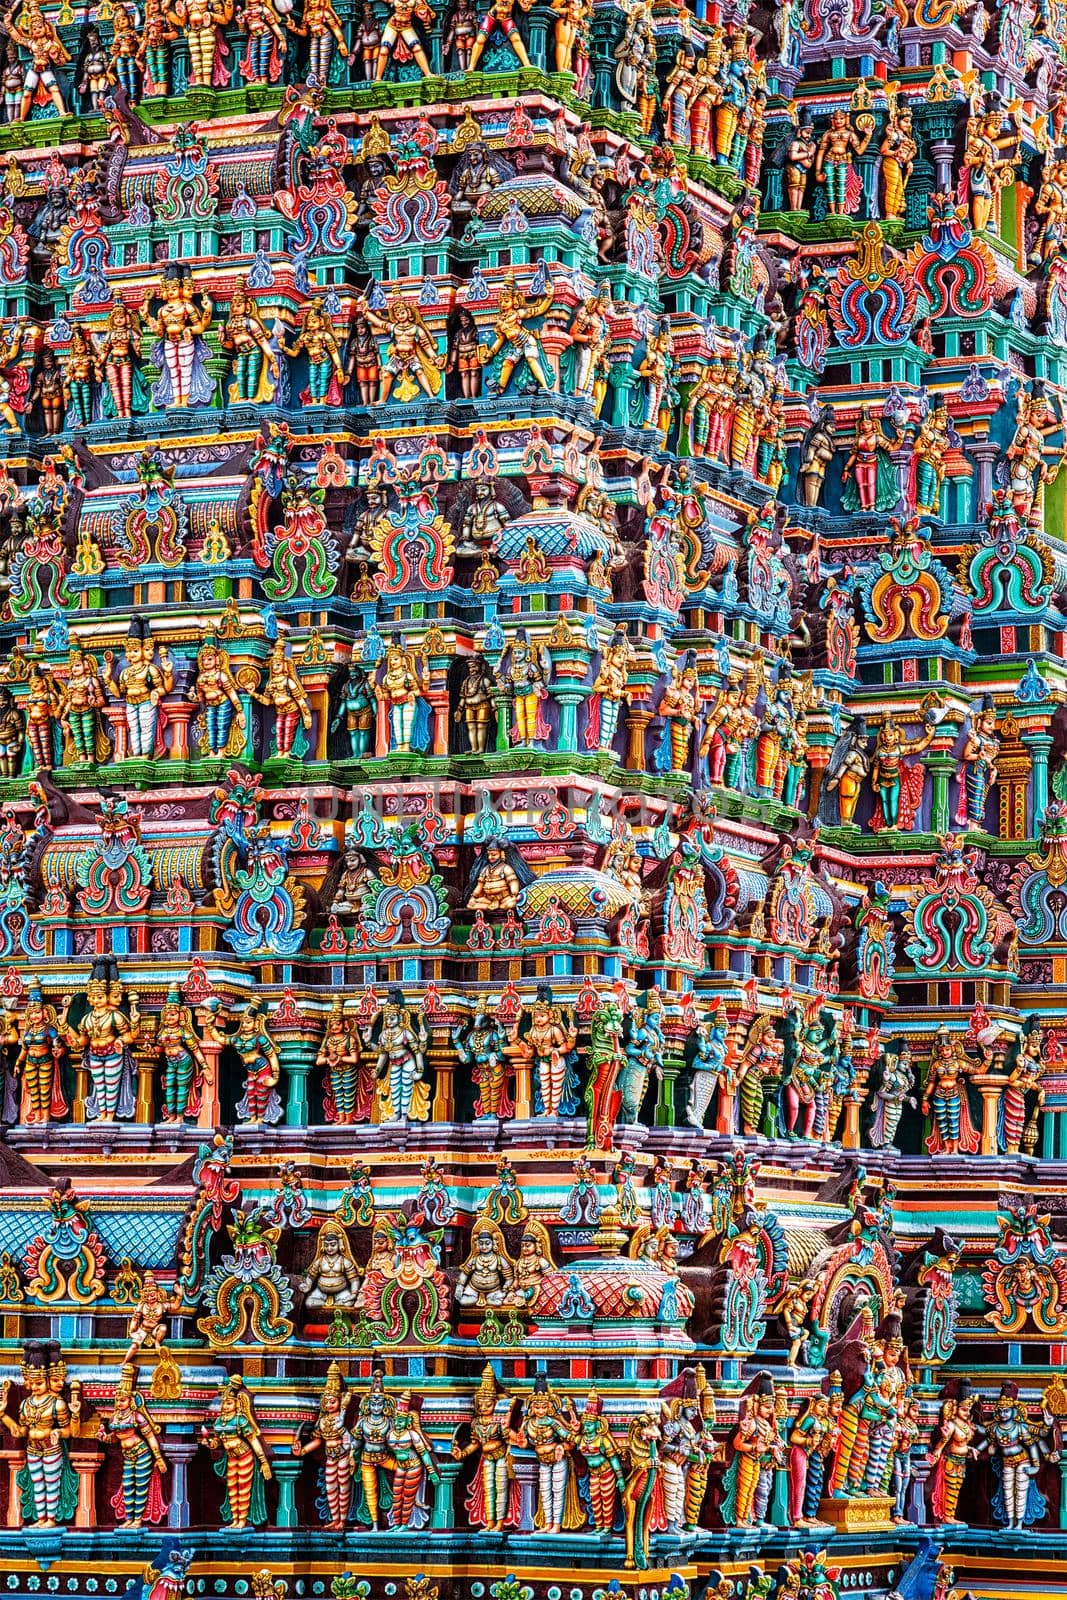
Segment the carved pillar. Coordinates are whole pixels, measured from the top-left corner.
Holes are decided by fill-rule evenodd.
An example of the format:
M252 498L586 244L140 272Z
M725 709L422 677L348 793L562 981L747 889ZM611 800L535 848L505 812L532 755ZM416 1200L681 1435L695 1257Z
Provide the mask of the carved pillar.
M1031 753L1032 766L1031 775L1031 811L1030 834L1035 837L1039 834L1048 803L1049 759L1054 739L1047 732L1022 732L1021 741Z
M435 1465L440 1477L439 1482L433 1486L434 1500L431 1515L430 1528L435 1529L451 1529L454 1525L454 1494L455 1484L462 1467L462 1463L451 1459L435 1458Z
M981 1098L981 1109L982 1117L980 1154L985 1155L996 1155L998 1151L998 1110L1003 1088L1007 1081L1006 1076L989 1073L976 1073L970 1080L978 1090Z
M94 1529L97 1525L94 1490L96 1474L104 1458L104 1450L82 1441L72 1441L69 1454L71 1464L78 1476L78 1495L74 1524L76 1529Z
M298 1524L295 1496L295 1488L301 1474L303 1462L302 1457L279 1454L271 1457L271 1469L279 1490L275 1526L280 1529L295 1528Z
M170 1464L170 1500L167 1525L172 1529L184 1529L190 1525L190 1509L188 1497L189 1466L198 1448L196 1439L187 1437L178 1439L167 1437L164 1448Z
M516 1480L519 1486L520 1507L518 1532L523 1533L534 1532L534 1517L536 1505L537 1459L533 1450L515 1448L513 1452L513 1462Z
M285 1125L291 1127L307 1127L309 1117L308 1082L321 1040L321 1027L317 1019L299 1010L291 990L287 989L281 1004L269 1020L268 1027L277 1047L282 1069L283 1082L279 1083L279 1095L285 1093Z

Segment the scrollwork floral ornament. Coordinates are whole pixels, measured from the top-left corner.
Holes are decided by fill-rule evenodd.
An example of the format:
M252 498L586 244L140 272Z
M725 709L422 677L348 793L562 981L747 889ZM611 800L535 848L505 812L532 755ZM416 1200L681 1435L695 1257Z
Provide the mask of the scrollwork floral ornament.
M226 1349L248 1339L272 1348L284 1343L294 1329L288 1314L292 1307L292 1295L288 1280L275 1260L281 1228L268 1225L265 1214L258 1208L247 1212L238 1209L228 1230L235 1249L212 1270L204 1283L203 1296L212 1311L198 1320L198 1327L214 1349Z

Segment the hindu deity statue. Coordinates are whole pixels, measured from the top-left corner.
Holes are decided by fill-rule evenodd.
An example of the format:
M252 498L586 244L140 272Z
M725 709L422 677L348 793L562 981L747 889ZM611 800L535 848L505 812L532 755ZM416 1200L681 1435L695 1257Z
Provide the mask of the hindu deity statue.
M273 1475L260 1428L255 1416L252 1398L239 1375L233 1374L221 1389L217 1414L209 1426L205 1425L201 1431L202 1442L214 1453L222 1452L215 1466L216 1474L225 1480L226 1493L221 1510L222 1522L235 1531L261 1526L267 1519L264 1485Z
M482 755L486 752L493 713L493 695L494 680L491 668L483 653L476 651L468 658L466 673L459 687L454 721L464 727L471 755Z
M905 1103L915 1104L909 1098L915 1085L915 1078L911 1063L911 1049L909 1041L905 1038L895 1053L883 1055L880 1080L873 1098L873 1116L868 1141L876 1148L892 1147Z
M83 1067L88 1074L91 1089L85 1103L86 1118L108 1122L132 1116L134 1110L133 1077L131 1050L139 1037L141 1022L136 993L132 990L128 1012L121 1009L123 986L113 957L101 957L94 962L85 991L86 1010L76 1025L68 1020L74 996L64 997L58 1023L60 1035L72 1050L79 1052Z
M81 1384L71 1383L69 1402L63 1392L66 1369L58 1346L33 1340L24 1345L21 1371L25 1394L14 1419L8 1413L11 1382L5 1379L0 1386L0 1422L14 1439L24 1441L24 1463L21 1489L23 1518L31 1527L52 1528L67 1524L73 1516L78 1496L77 1476L69 1460L67 1442L78 1430L81 1412Z
M729 1053L728 1038L729 1025L728 1018L722 1006L717 1004L708 1018L701 1021L695 1030L693 1058L691 1064L692 1076L684 1119L690 1126L703 1130L711 1098L726 1072Z
M942 1026L934 1037L922 1096L921 1109L923 1116L932 1116L932 1126L925 1143L931 1154L976 1153L979 1147L979 1135L972 1122L967 1093L967 1079L974 1070L965 1053L962 1039L946 1026Z
M208 405L214 397L215 383L206 366L208 351L203 336L212 325L213 307L209 296L195 296L191 269L182 262L166 267L161 283L161 299L158 310L146 312L146 323L159 337L152 353L153 362L161 369L161 376L153 388L153 403L162 408L179 408ZM191 0L192 6L199 6L203 0Z
M228 654L210 635L197 652L195 674L186 692L188 701L200 707L203 726L202 744L207 755L215 759L234 752L231 747L231 732L235 727L243 745L246 728L246 717L238 687L230 667Z
M182 1002L181 991L175 985L168 992L157 1023L154 1042L163 1064L163 1100L160 1119L170 1122L180 1122L197 1112L203 1083L208 1070L199 1039L194 1030L190 1008Z
M435 1485L441 1481L441 1476L435 1464L431 1445L422 1429L420 1421L421 1398L405 1390L398 1398L387 1434L387 1446L393 1465L391 1486L392 1498L390 1525L395 1528L417 1528L426 1524L427 1514L424 1497L426 1480Z
M931 721L925 725L922 734L909 739L900 723L889 714L878 730L870 776L871 785L878 799L878 808L870 824L874 831L890 830L909 831L921 803L925 774L921 764L907 762L906 757L920 754L930 746L936 732L936 724Z
M1020 1401L1018 1383L1009 1379L1002 1382L997 1399L983 1412L982 1425L988 1450L999 1472L1000 1482L993 1509L997 1521L1008 1530L1021 1530L1043 1517L1046 1507L1045 1499L1038 1489L1036 1481L1045 1447L1046 1423L1032 1421L1024 1404Z
M66 1052L66 1044L54 1007L46 1002L39 983L35 979L29 987L25 1007L21 1015L4 1013L5 1030L0 1036L7 1043L18 1047L13 1066L16 1077L21 1079L22 1091L21 1107L22 1119L29 1123L47 1123L51 1118L65 1116L67 1109L60 1079L60 1067Z
M942 1403L937 1439L927 1457L934 1470L931 1476L931 1508L939 1523L951 1525L960 1521L956 1514L968 1463L978 1455L981 1445L980 1426L974 1415L975 1401L968 1378L956 1379L956 1393Z
M531 641L525 627L519 627L513 635L501 659L498 669L498 680L509 689L512 699L514 720L511 737L515 744L537 748L549 738L549 729L543 715L542 704L547 697L551 668L550 657L545 647Z
M231 403L260 403L272 398L279 375L278 357L271 343L271 337L259 313L255 297L248 287L247 278L238 278L231 295L227 317L220 336L221 346L232 352L234 368L229 393ZM257 17L254 39L257 51L268 48L275 31L281 32L281 25L269 0L253 0L263 20L261 25Z
M843 486L842 505L846 511L875 514L891 511L900 499L900 485L891 457L891 445L870 405L863 404L856 422L851 450L842 468L841 479Z
M867 115L857 121L857 127L853 128L847 110L837 109L831 113L829 125L819 140L814 166L816 182L825 185L828 208L831 215L854 215L858 208L860 196L860 181L853 159L864 154L874 131L874 118Z
M621 707L627 696L631 672L636 660L636 654L629 638L626 623L618 623L601 654L601 659L593 685L586 741L589 746L604 751L611 750L618 726ZM597 708L594 717L593 704Z
M518 1042L521 1052L532 1065L535 1076L539 1115L547 1116L559 1115L572 1090L573 1067L576 1056L577 1026L573 1011L554 1002L550 984L539 984L534 1004L527 1009L525 1029L520 1022Z
M453 1030L452 1039L460 1064L471 1069L472 1080L480 1090L474 1111L477 1117L499 1117L511 1114L507 1086L511 1069L506 1055L507 1036L503 1026L491 1011L487 999L480 998L469 1023Z
M85 653L78 644L72 641L65 680L62 685L58 716L64 735L63 765L93 764L106 759L110 752L110 746L101 726L100 713L105 701L105 692L94 655ZM30 724L32 738L33 723L32 710ZM54 765L50 756L46 766Z
M1015 1058L1002 1092L998 1122L1002 1147L1007 1154L1016 1154L1022 1149L1030 1156L1036 1150L1039 1114L1045 1102L1044 1079L1047 1069L1044 1033L1039 1018L1031 1017L1019 1039ZM1033 1095L1033 1113L1027 1118L1028 1098Z
M383 1369L376 1364L372 1372L370 1391L361 1398L355 1423L352 1430L354 1455L360 1476L360 1497L356 1513L357 1521L378 1529L382 1511L388 1507L391 1497L387 1473L392 1460L388 1444L388 1437L397 1402L385 1392Z
M316 1417L312 1423L303 1425L293 1437L291 1448L295 1456L303 1457L322 1450L323 1482L328 1517L324 1525L331 1531L342 1532L348 1523L354 1475L353 1437L345 1422L350 1399L341 1370L335 1360L328 1367Z
M468 908L475 911L492 912L510 912L517 908L523 890L533 882L535 877L516 846L499 840L493 840L478 849L467 883L465 901Z
M352 1306L358 1297L360 1286L360 1273L344 1229L338 1221L331 1218L324 1221L317 1233L315 1255L297 1284L304 1297L305 1311L331 1311Z
M570 1459L580 1427L579 1420L568 1398L560 1399L549 1387L547 1378L541 1375L535 1378L533 1391L527 1399L524 1416L513 1442L534 1450L537 1460L537 1507L535 1522L538 1529L549 1534L581 1527L585 1519L579 1500L576 1480Z
M328 1119L342 1125L368 1120L372 1110L373 1086L366 1071L361 1071L358 1029L345 1015L343 998L335 995L326 1023L326 1030L316 1058L316 1065L325 1070L325 1088L329 1103L326 1108Z
M882 186L882 212L886 221L903 220L905 213L905 199L907 186L913 172L915 159L918 154L918 145L913 134L913 115L910 107L902 106L889 117L880 146Z
M236 1110L239 1119L245 1123L272 1125L281 1119L283 1110L277 1089L281 1072L281 1064L268 1027L265 1011L260 1001L253 998L241 1012L235 1032L228 1041L240 1058L245 1071L244 1092Z
M501 1411L499 1387L492 1366L488 1364L483 1369L480 1382L472 1397L472 1418L469 1428L469 1438L462 1438L463 1429L457 1429L451 1448L452 1459L461 1461L473 1455L477 1456L477 1471L467 1499L467 1509L473 1526L497 1533L518 1521L516 1487L508 1433L507 1415Z
M631 1419L627 1432L626 1450L629 1468L623 1493L624 1533L626 1552L623 1565L629 1569L646 1568L649 1564L649 1536L651 1531L654 1497L659 1471L659 1452L660 1430L654 1413L646 1412Z
M427 670L425 653L419 648L406 646L399 632L394 630L386 647L374 680L374 693L387 710L390 751L403 754L425 751L429 747L431 732L431 717L429 704L424 695Z
M1001 742L997 734L997 714L992 696L984 696L977 711L973 712L960 760L960 788L955 822L961 827L982 832L986 829L985 814L989 797L997 778L997 760Z
M702 699L695 652L687 649L679 666L675 667L660 696L657 711L663 722L663 735L653 755L653 763L658 770L683 773L687 770L693 731Z
M146 1522L161 1522L167 1506L162 1491L162 1480L169 1467L159 1441L159 1427L137 1389L137 1368L131 1364L124 1364L115 1388L110 1414L98 1429L100 1439L114 1439L119 1444L122 1460L122 1479L116 1506L120 1527L138 1529Z
M306 732L311 728L312 718L311 709L295 666L288 658L284 639L280 637L272 644L267 661L267 673L263 688L252 690L252 697L257 703L274 712L274 753L280 758L292 757L298 726L302 726Z
M792 1527L808 1527L817 1525L819 1505L823 1492L828 1449L832 1439L834 1427L830 1412L830 1394L816 1393L792 1425L789 1435L788 1469L789 1475L789 1520Z
M364 1035L364 1042L376 1052L375 1072L378 1085L380 1121L425 1121L429 1114L429 1099L425 1057L430 1038L423 1013L407 1007L402 990L393 988Z
M723 1514L729 1525L742 1528L766 1524L776 1467L785 1466L785 1453L777 1422L775 1389L771 1377L764 1373L755 1380L750 1392L742 1399L738 1423L732 1441L734 1460L727 1474L728 1492Z

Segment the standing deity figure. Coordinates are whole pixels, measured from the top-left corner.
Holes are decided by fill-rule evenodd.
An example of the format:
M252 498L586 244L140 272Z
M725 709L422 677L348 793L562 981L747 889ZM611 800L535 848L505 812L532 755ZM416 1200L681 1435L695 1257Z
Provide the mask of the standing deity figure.
M372 1092L363 1081L365 1075L361 1073L358 1029L345 1015L343 997L335 996L331 1006L322 1043L316 1058L316 1066L325 1069L324 1093L327 1120L346 1125L368 1120L371 1113Z
M38 86L46 90L59 116L66 116L67 110L54 68L72 60L53 24L45 15L37 0L28 0L21 10L19 21L15 20L18 5L13 5L4 13L2 28L8 39L29 53L30 61L22 77L22 94L15 120L27 121Z
M499 682L507 687L512 697L514 720L512 728L512 743L535 748L549 737L550 730L543 717L542 704L548 693L547 685L551 674L551 662L547 650L541 645L531 642L526 629L520 626L516 631L502 657L498 669Z
M364 1036L365 1045L376 1050L377 1057L375 1071L378 1087L380 1121L403 1122L408 1120L425 1121L429 1114L429 1093L426 1078L426 1054L430 1040L423 1010L414 1011L406 1005L402 991L394 987Z
M492 670L484 655L477 651L468 658L466 674L459 686L457 707L454 713L454 721L464 727L471 755L481 755L486 753L493 708L492 690L494 686Z
M523 360L541 389L548 391L554 388L551 368L537 336L526 324L546 315L553 303L555 291L551 282L543 293L533 298L518 286L514 271L509 268L505 273L498 290L496 319L493 342L485 351L483 364L488 365L498 353L502 353L499 375L495 385L489 385L499 394L505 393L517 368ZM514 0L495 0L495 4L512 4Z
M921 801L925 771L920 764L907 763L905 758L920 753L929 747L936 732L936 724L928 723L922 734L909 740L900 724L888 715L877 734L871 776L871 785L878 798L881 814L881 830L909 831ZM872 829L876 826L877 818L872 818Z
M42 1124L66 1114L67 1108L60 1081L60 1067L66 1048L54 1007L45 1002L38 980L30 983L25 1009L20 1016L4 1013L4 1029L0 1037L7 1044L18 1047L13 1069L22 1086L20 1109L22 1119L29 1123Z
M463 1428L457 1429L451 1448L452 1459L461 1461L473 1455L478 1456L477 1469L466 1503L472 1525L493 1532L501 1532L518 1521L517 1487L508 1436L508 1415L501 1412L499 1403L500 1393L493 1367L487 1364L472 1398L472 1420L469 1427L469 1439L463 1439ZM508 1413L513 1403L505 1396Z
M440 1484L441 1476L435 1464L431 1445L421 1427L420 1419L421 1397L413 1397L411 1391L404 1391L398 1398L387 1436L387 1445L393 1464L390 1524L393 1528L408 1528L414 1530L426 1525L425 1484L427 1479L434 1485Z
M967 1092L967 1079L973 1069L964 1051L963 1041L946 1027L941 1027L934 1038L921 1103L922 1115L932 1117L933 1124L925 1143L931 1154L977 1153L981 1139L971 1120Z
M151 97L169 94L169 46L177 37L177 30L180 25L167 11L165 0L144 0L140 47L137 54L137 62L143 70L145 94Z
M349 1400L344 1378L336 1361L331 1361L328 1367L317 1415L313 1423L302 1425L291 1443L293 1456L304 1457L321 1449L323 1460L323 1484L328 1515L324 1525L330 1531L343 1532L348 1521L351 1502L354 1471L353 1437L345 1423Z
M372 1374L370 1391L361 1398L353 1433L355 1459L359 1467L361 1491L356 1515L358 1521L379 1529L381 1512L388 1509L391 1498L387 1470L392 1461L387 1440L396 1407L396 1401L385 1393L382 1367L375 1365Z
M1048 435L1063 428L1065 413L1060 401L1058 418L1045 391L1038 385L1031 390L1021 389L1016 402L1016 428L1005 453L1009 475L1009 484L1013 507L1021 521L1040 528L1043 523L1045 486L1054 480L1063 459L1063 447L1048 445ZM1056 459L1053 467L1046 458L1050 453Z
M121 1528L138 1529L146 1522L157 1523L163 1520L167 1510L161 1482L169 1467L159 1441L159 1427L137 1389L137 1370L134 1364L123 1364L115 1389L110 1415L100 1424L98 1436L103 1440L115 1439L120 1446L122 1461L122 1484L111 1500Z
M51 1529L69 1523L78 1502L78 1477L69 1460L66 1442L78 1428L81 1410L81 1384L72 1383L69 1403L62 1392L66 1369L57 1346L47 1346L35 1340L24 1344L21 1378L26 1392L15 1419L8 1412L11 1383L6 1378L0 1386L0 1422L14 1439L24 1441L24 1463L17 1474L23 1525Z
M968 1462L978 1457L984 1445L982 1430L973 1415L975 1401L967 1378L957 1379L958 1393L956 1397L945 1400L941 1408L938 1439L927 1459L934 1470L931 1476L931 1509L937 1522L941 1524L956 1524L961 1521L956 1514Z
M480 20L470 56L468 71L475 72L493 33L499 29L522 66L529 68L531 64L514 15L516 4L522 11L529 12L534 0L490 0L487 8Z
M686 1106L685 1119L688 1125L703 1131L706 1117L713 1093L726 1074L729 1054L728 1036L729 1020L721 1003L717 1003L708 1019L700 1022L695 1031L695 1046L691 1065L692 1077Z
M882 213L886 221L904 220L906 189L912 174L919 147L913 135L913 113L908 107L902 107L890 116L880 147L882 186Z
M362 760L372 753L376 700L367 672L353 658L343 670L343 676L336 699L336 710L330 724L331 733L338 732L343 723L347 737L350 758L354 760Z
M189 52L190 87L220 87L229 80L224 61L227 50L220 31L233 20L234 0L177 0L167 11L167 17L172 27L184 34Z
M828 208L831 215L854 215L858 208L861 194L861 181L852 160L864 154L870 142L874 127L874 118L867 114L857 122L859 133L853 128L847 110L839 109L831 113L829 126L819 141L815 162L816 182L825 185Z
M939 397L922 421L913 443L915 485L914 496L916 512L921 515L939 516L945 473L945 457L950 447L950 419L943 395Z
M629 1465L623 1496L625 1551L624 1566L628 1569L645 1569L649 1564L649 1535L651 1531L656 1482L659 1471L659 1450L660 1430L654 1413L647 1412L632 1419L628 1427L626 1451Z
M1017 1055L1002 1093L998 1119L999 1141L1004 1153L1017 1154L1021 1149L1031 1157L1036 1149L1038 1129L1038 1116L1045 1102L1044 1077L1047 1070L1044 1036L1040 1020L1031 1016L1019 1041ZM1034 1094L1034 1104L1031 1116L1027 1119L1027 1097Z
M829 1394L816 1393L790 1429L788 1460L788 1501L790 1526L802 1528L817 1525L819 1504L823 1491L827 1451L833 1432Z
M235 1531L261 1526L267 1519L264 1483L273 1476L262 1434L254 1413L252 1398L239 1375L233 1374L221 1389L218 1412L210 1425L201 1429L201 1439L210 1451L223 1453L215 1464L215 1473L225 1481L226 1493L221 1509L221 1521Z
M610 752L617 731L622 703L627 697L630 674L636 659L635 651L629 639L627 625L618 622L609 641L602 651L600 663L592 688L589 718L586 734L587 747Z
M55 734L63 706L64 694L48 668L35 662L30 667L24 706L26 714L26 734L34 767L51 770L55 763Z
M188 1116L197 1114L208 1068L199 1039L194 1030L190 1008L182 1002L180 989L172 985L161 1009L155 1036L155 1044L163 1063L163 1100L161 1119L168 1122L181 1122Z
M108 1122L133 1116L134 1104L131 1048L139 1037L141 1022L136 993L131 991L128 1013L120 1007L123 991L114 957L101 957L94 962L85 991L86 1009L78 1025L70 1025L69 1013L74 997L64 996L58 1026L60 1034L72 1049L80 1052L82 1067L89 1074L90 1090L85 1102L86 1119Z
M425 652L417 646L406 647L399 631L393 631L375 676L374 693L387 712L390 753L406 754L423 753L429 748L432 735L431 708L425 696L427 665Z
M587 297L577 308L570 326L570 341L574 350L573 393L592 401L595 415L599 415L607 390L607 360L612 338L607 315L611 305L609 284L605 283L599 286L595 295Z
M93 764L107 757L110 748L101 727L100 712L105 702L105 691L94 656L85 654L76 642L72 641L59 710L59 720L64 733L64 764Z
M902 1411L897 1415L893 1426L890 1456L889 1492L893 1502L893 1520L899 1523L908 1522L908 1499L914 1475L913 1452L922 1435L920 1401L908 1391Z
M284 639L278 638L272 646L267 661L267 675L262 690L254 690L252 696L260 705L273 710L275 715L274 752L280 758L292 757L298 724L306 731L311 728L312 720L311 708L294 664L287 657Z
M860 408L850 452L842 468L841 479L843 486L842 504L849 512L880 513L892 510L900 498L900 490L896 472L890 456L890 443L869 405L865 404Z
M195 674L185 696L192 704L200 706L203 719L202 753L216 759L226 755L230 745L231 731L235 725L242 742L246 731L246 718L237 684L231 670L228 654L210 635L197 653Z
M868 731L865 717L858 717L837 737L824 773L822 788L827 794L836 795L838 822L843 827L856 827L855 815L864 780L870 775L872 761L868 746Z
M520 1049L533 1066L541 1116L558 1116L569 1091L577 1039L577 1025L573 1010L554 1004L550 985L542 983L538 987L535 1001L529 1009L529 1026L519 1039Z
M109 60L111 80L121 87L131 105L136 104L140 98L138 60L141 39L137 22L126 4L119 3L114 6L112 22L112 42Z
M905 1103L915 1104L909 1098L915 1083L911 1062L911 1048L908 1039L903 1039L896 1053L883 1055L880 1083L873 1097L873 1117L868 1140L873 1148L892 1148Z
M804 114L788 146L784 174L784 184L787 209L796 212L804 212L806 190L810 174L816 158L817 148L815 132L807 114Z
M670 680L662 691L656 712L664 721L663 735L653 755L653 764L657 770L684 773L688 767L692 737L702 697L694 650L686 650L680 666L673 668Z
M506 1052L507 1037L503 1027L490 1011L488 1001L480 996L472 1019L469 1024L453 1030L452 1038L459 1064L470 1069L472 1081L478 1086L479 1093L475 1108L475 1117L503 1117L511 1114L512 1106L506 1087L510 1069Z
M742 1398L738 1424L732 1440L734 1460L727 1474L728 1493L724 1508L724 1521L739 1528L766 1524L775 1470L785 1464L784 1447L779 1433L774 1385L770 1375L762 1374L755 1380L755 1390Z
M1038 1489L1036 1480L1041 1460L1042 1425L1032 1423L1019 1397L1018 1384L1012 1380L1004 1380L998 1398L984 1413L983 1426L989 1452L1000 1480L993 1502L994 1519L1007 1530L1021 1530L1040 1519L1047 1509L1045 1499Z
M345 61L352 63L357 59L357 48L347 50L343 23L331 0L306 0L300 25L290 21L288 25L292 34L309 39L308 78L321 86L329 85L335 47Z
M307 355L308 387L301 395L302 403L309 405L340 405L345 373L331 315L326 311L324 297L316 295L304 307L297 336L292 346L283 344L284 353L293 359L303 352Z
M365 319L376 334L388 337L385 363L381 369L378 403L384 405L395 392L395 398L406 403L421 393L429 398L439 394L442 382L442 360L433 336L427 327L417 306L409 303L398 290L389 298L384 316L372 309L362 297L355 302L354 312Z
M208 406L214 398L215 382L207 368L208 348L203 336L211 325L213 308L210 296L199 295L200 306L195 305L192 272L187 265L180 263L166 267L161 283L161 302L157 312L147 312L146 321L159 338L152 352L152 359L162 372L152 391L153 404L162 409Z
M279 362L266 327L260 316L254 295L249 291L246 277L237 279L230 300L227 317L220 335L220 345L233 354L234 374L229 389L230 403L260 403L272 399L279 374ZM269 43L271 35L268 30L261 37Z
M70 343L63 367L63 392L69 408L70 419L74 427L87 427L94 419L94 382L98 365L96 352L88 333L83 325L75 324L71 331Z
M237 14L237 22L246 35L246 48L240 64L241 76L251 84L275 83L281 76L288 46L286 26L273 0L245 0ZM281 1L287 10L286 0Z
M267 1020L261 1001L251 1000L241 1013L236 1031L228 1041L240 1058L245 1074L243 1094L237 1106L237 1117L241 1123L273 1125L281 1119L283 1110L277 1088L282 1070L277 1051L267 1027Z
M619 1081L620 1093L619 1119L624 1123L632 1125L638 1122L650 1078L661 1081L666 1043L663 1030L663 1013L659 990L654 987L646 993L643 1006L633 1012L625 1048L626 1064Z
M992 105L968 117L962 162L961 194L970 200L972 226L976 232L999 228L1002 191L1013 182L1015 169L1021 150L1023 133L1018 111L1011 111L1011 129L1004 130L1004 113L999 106Z
M389 62L395 53L398 42L403 45L408 55L414 59L424 77L431 76L432 69L421 38L415 25L416 21L432 27L436 19L434 12L426 0L391 0L389 15L381 35L374 76L376 81L384 79Z
M588 1393L575 1440L575 1450L585 1460L593 1527L598 1534L610 1536L614 1527L617 1499L625 1494L626 1482L618 1449L608 1421L604 1415L601 1397L594 1389Z
M100 678L111 697L123 703L128 741L128 756L138 759L150 759L155 755L160 698L173 690L174 668L167 646L161 646L157 663L148 625L144 617L134 617L130 622L125 651L125 662L116 679L112 675L116 655L110 649L104 652L105 669Z
M958 827L984 832L987 802L997 778L997 761L1001 742L997 734L997 715L992 696L984 696L977 712L973 712L960 760L959 777L959 793L955 821Z
M138 410L145 409L147 398L137 367L142 347L142 332L139 311L126 306L120 299L109 314L98 349L98 358L107 382L115 415L123 420L132 417L136 397Z
M539 1531L550 1534L581 1527L584 1521L570 1458L581 1425L569 1399L560 1400L549 1387L546 1376L538 1375L526 1404L525 1416L512 1442L533 1449L537 1459L537 1505L535 1525Z

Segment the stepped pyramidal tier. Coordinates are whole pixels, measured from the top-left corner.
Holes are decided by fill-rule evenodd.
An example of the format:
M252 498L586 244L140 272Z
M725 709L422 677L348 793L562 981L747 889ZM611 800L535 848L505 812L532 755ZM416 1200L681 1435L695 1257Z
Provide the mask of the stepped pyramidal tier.
M10 0L0 24L0 1595L90 1600L1044 1600L1067 1592L1067 0L87 0Z

